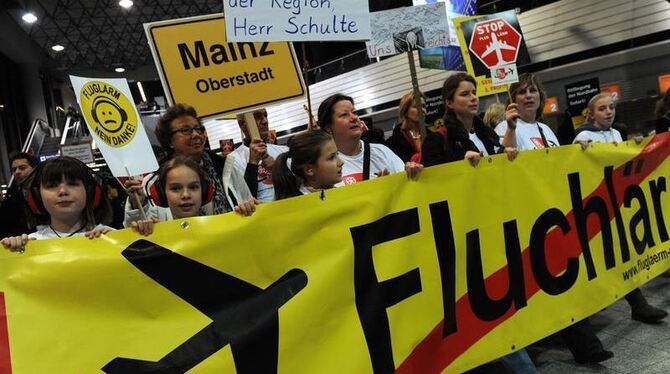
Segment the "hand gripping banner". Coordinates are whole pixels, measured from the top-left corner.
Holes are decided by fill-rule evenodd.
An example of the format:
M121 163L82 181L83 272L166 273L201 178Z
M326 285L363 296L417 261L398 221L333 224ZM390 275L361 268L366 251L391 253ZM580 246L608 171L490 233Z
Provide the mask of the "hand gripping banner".
M584 152L577 146L522 152L513 163L500 156L485 159L474 169L465 161L426 169L416 182L401 174L261 206L251 218L230 214L160 223L152 236L142 237L130 230L117 231L93 240L83 238L31 241L23 255L0 250L0 373L82 372L127 373L183 372L292 373L423 373L460 372L522 348L604 308L670 267L667 178L670 171L670 136L661 135L639 144L594 144Z

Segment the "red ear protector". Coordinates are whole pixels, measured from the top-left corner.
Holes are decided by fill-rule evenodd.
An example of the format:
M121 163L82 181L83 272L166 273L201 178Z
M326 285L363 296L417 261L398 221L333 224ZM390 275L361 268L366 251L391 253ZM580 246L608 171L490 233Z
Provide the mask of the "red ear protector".
M91 115L95 122L96 122L106 130L112 133L119 132L122 128L122 124L128 120L128 115L124 109L120 107L117 103L104 96L98 96L93 102L91 109ZM117 129L112 129L108 128L106 124L100 121L97 115L96 109L99 105L104 103L109 104L119 111L121 118L121 122Z
M169 207L164 187L160 180L158 171L150 176L146 184L148 195L156 206L168 208ZM214 185L208 180L201 179L201 205L204 205L212 201L214 196Z
M49 216L45 208L41 197L40 188L40 181L44 167L49 161L39 165L31 174L27 179L24 188L24 195L26 203L31 213L37 216ZM86 189L87 204L91 206L94 210L99 207L103 197L104 189L104 184L101 177L82 163L82 166L89 170L86 174L86 180L82 181Z

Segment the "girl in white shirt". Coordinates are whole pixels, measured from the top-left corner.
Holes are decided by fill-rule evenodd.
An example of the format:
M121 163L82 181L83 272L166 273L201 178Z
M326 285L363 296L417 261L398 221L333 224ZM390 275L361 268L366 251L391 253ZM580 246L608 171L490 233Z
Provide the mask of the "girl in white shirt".
M336 184L340 182L342 178L343 161L338 156L338 150L332 137L325 132L318 130L310 130L292 137L288 144L290 150L279 155L274 163L272 176L275 189L275 199L279 200L332 188Z
M202 206L212 201L214 194L214 187L207 177L205 171L197 162L190 158L182 156L175 156L162 164L158 172L149 178L147 182L147 194L151 198L153 205L147 204L143 207L146 219L142 219L139 209L127 210L123 226L134 228L143 235L150 235L153 231L153 226L156 222L200 216ZM252 215L258 202L254 197L234 207L234 211L241 215L245 216Z
M37 224L36 232L19 236L5 238L0 241L5 248L14 251L22 251L29 240L85 236L92 239L115 229L101 224L111 222L111 208L103 185L99 177L81 161L70 157L62 156L49 160L38 166L25 182L26 194L26 202L30 211L29 218L33 224Z
M620 132L612 127L616 113L615 104L613 99L610 93L600 93L589 100L588 107L587 122L581 126L576 131L577 133L573 143L580 143L583 147L590 142L611 143L619 143L623 141Z

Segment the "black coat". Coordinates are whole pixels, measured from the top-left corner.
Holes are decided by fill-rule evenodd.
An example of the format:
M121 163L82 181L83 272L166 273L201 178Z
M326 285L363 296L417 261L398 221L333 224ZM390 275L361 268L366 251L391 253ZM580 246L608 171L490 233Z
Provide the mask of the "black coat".
M422 165L429 166L455 161L463 160L467 151L480 152L476 146L469 138L469 134L462 123L450 112L445 115L446 143L444 134L438 132L430 133L426 138L422 147ZM492 128L485 125L479 117L475 117L473 121L473 128L475 133L484 145L487 152L491 155L496 153L496 146L501 152L503 148L499 142L499 137Z
M7 191L5 198L0 207L0 238L25 234L31 232L26 220L27 216L27 206L23 195L23 191L21 187L18 183L14 183Z
M394 152L404 163L409 162L411 158L416 152L414 147L410 140L402 133L401 128L402 124L398 124L394 127L392 135L386 140L386 146Z

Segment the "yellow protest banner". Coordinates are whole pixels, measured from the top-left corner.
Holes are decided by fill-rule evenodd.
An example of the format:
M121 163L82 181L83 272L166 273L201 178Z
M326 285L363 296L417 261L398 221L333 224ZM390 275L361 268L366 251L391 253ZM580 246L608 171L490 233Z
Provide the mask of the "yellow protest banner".
M403 373L460 372L514 351L596 312L670 267L667 177L670 170L670 135L664 134L639 144L594 144L583 152L578 145L522 153L511 163L503 156L486 157L475 169L465 161L425 169L417 182L401 174L260 206L252 218L230 214L159 223L154 234L146 238L124 229L93 240L81 238L29 242L24 254L0 252L0 374L58 372L145 373L149 372L328 373L398 372Z
M302 97L305 91L302 77L291 43L279 43L263 42L255 43L226 41L224 16L218 14L150 23L145 25L145 29L162 83L170 104L185 103L197 106L199 115L203 118L213 117L232 112L240 112L271 103Z
M471 57L470 55L469 44L465 37L461 24L468 21L481 18L484 16L465 16L463 17L454 18L454 26L456 31L459 44L468 75L469 74L474 77L477 83L477 96L482 97L494 94L507 92L508 84L498 86L494 86L491 78L485 75L477 75L474 69Z

